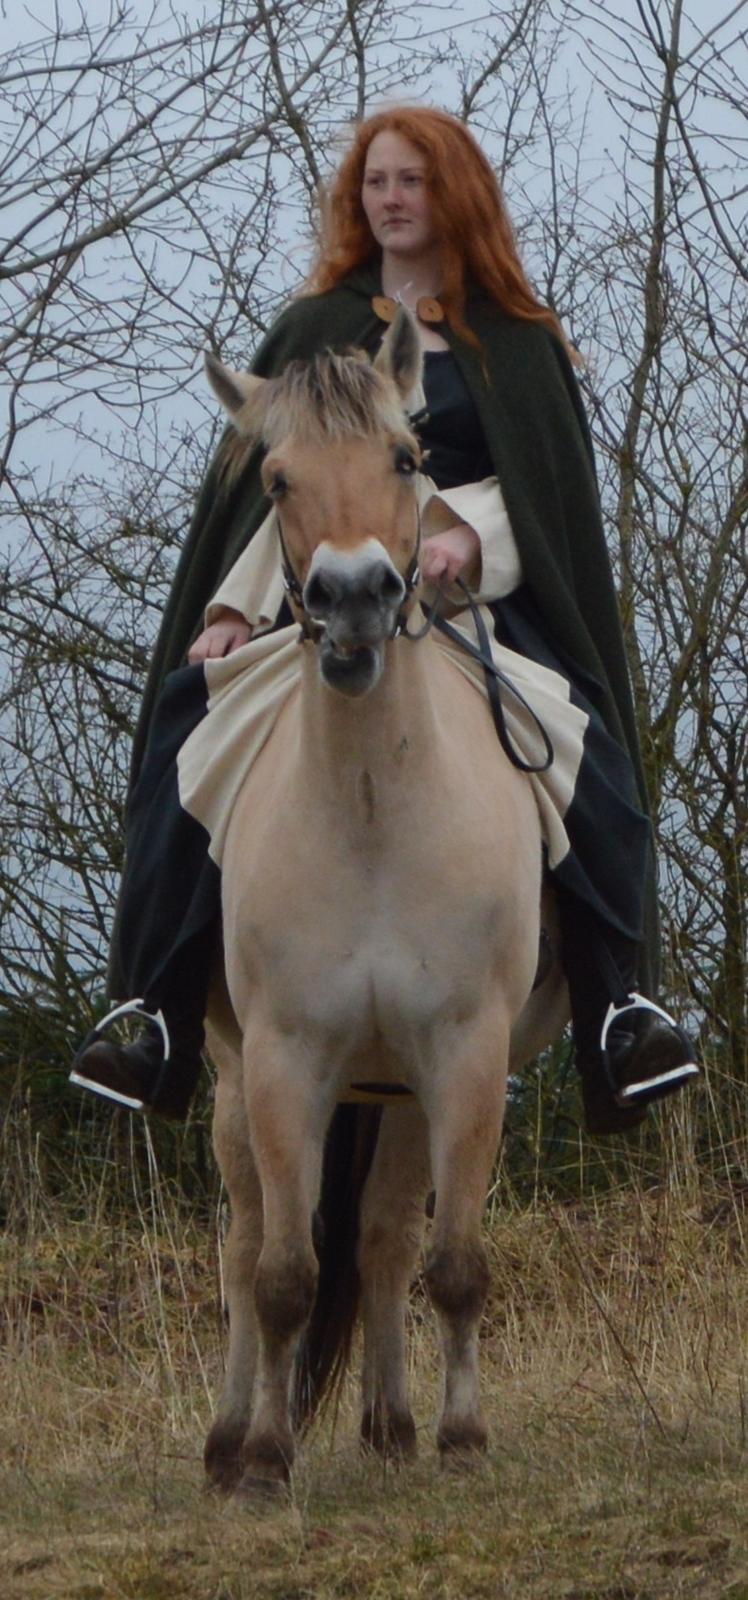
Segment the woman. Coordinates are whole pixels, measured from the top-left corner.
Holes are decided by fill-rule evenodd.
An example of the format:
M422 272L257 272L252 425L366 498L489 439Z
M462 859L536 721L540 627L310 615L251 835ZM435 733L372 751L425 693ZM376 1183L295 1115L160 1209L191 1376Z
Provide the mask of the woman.
M574 786L563 818L569 847L553 867L588 1127L597 1133L623 1130L641 1121L648 1100L680 1086L697 1072L688 1042L667 1016L634 992L654 979L656 932L653 861L623 642L603 532L588 430L567 350L556 317L536 300L523 271L493 171L462 123L427 108L392 108L362 123L330 189L316 265L304 293L279 316L252 368L267 377L328 347L376 349L398 298L415 310L424 346L424 407L417 421L437 492L422 564L427 583L466 579L489 604L496 639L556 675L582 729ZM206 479L159 634L135 745L126 871L113 952L112 992L145 996L148 1012L162 1011L169 1025L171 1056L165 1063L162 1035L152 1029L126 1048L105 1037L83 1047L76 1064L78 1079L172 1115L184 1115L197 1078L209 965L216 937L220 876L203 823L184 810L177 760L206 712L211 664L230 655L261 630L291 623L280 594L278 554L261 555L269 524L259 480L260 450L225 467L242 446L223 442Z

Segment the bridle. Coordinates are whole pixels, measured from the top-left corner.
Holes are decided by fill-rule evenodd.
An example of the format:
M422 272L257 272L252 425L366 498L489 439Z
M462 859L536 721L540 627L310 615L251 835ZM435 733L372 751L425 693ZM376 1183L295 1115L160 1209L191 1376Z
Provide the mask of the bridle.
M301 629L300 642L307 640L318 642L325 630L325 623L310 616L304 601L302 585L291 561L283 531L281 516L275 508L281 554L281 567L284 592L300 613L299 624ZM389 638L394 639L402 635L414 641L423 637L432 624L433 615L426 626L414 635L407 631L408 607L420 583L421 577L420 557L422 542L422 529L420 508L417 504L416 509L417 521L416 546L407 569L403 576L405 591Z
M542 774L550 768L554 759L554 749L548 732L537 714L511 679L498 668L493 660L489 635L481 612L466 584L458 577L453 581L463 594L471 613L478 640L477 646L437 613L444 592L442 585L438 588L420 629L415 632L408 631L409 605L421 580L420 558L422 543L421 513L417 505L417 534L415 550L403 579L405 591L389 637L394 640L400 637L414 643L424 638L433 626L483 667L487 697L498 739L510 763L519 771L529 775ZM509 692L534 722L544 747L544 758L538 763L526 762L513 744L507 728L499 685ZM300 642L309 641L317 643L324 634L326 624L310 616L305 605L302 586L291 561L283 532L281 516L276 512L277 517L284 592L300 614Z

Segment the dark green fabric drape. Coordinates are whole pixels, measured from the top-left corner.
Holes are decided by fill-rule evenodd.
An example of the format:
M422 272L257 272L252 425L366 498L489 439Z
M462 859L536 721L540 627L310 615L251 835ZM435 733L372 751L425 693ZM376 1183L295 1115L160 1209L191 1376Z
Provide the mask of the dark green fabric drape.
M554 646L580 669L586 694L592 699L613 736L627 748L634 766L644 809L646 801L622 631L602 521L590 436L575 376L564 347L546 328L506 315L480 290L468 295L466 319L481 344L478 350L441 325L473 395L516 539L524 575ZM139 771L154 705L166 674L181 663L189 644L201 628L204 607L265 516L269 505L260 485L261 448L252 452L239 478L228 488L219 483L220 446L202 487L163 618L145 690L133 751L133 779ZM380 289L378 265L359 269L328 293L297 299L280 315L255 356L251 369L264 378L279 374L291 359L307 359L327 348L377 348L384 328L371 303ZM648 975L654 972L657 922L653 866L648 893Z

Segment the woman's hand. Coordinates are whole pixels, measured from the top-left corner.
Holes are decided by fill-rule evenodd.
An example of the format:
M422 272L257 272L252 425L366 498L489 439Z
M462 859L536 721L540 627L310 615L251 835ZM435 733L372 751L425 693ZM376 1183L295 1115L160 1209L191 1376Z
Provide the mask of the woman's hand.
M468 576L474 568L476 578L480 571L481 545L477 533L468 524L457 524L452 527L426 538L423 543L421 564L424 580L430 584L449 583L459 576Z
M217 659L227 656L250 640L253 631L241 613L228 607L224 607L209 626L195 640L188 653L188 662L193 665L209 659Z

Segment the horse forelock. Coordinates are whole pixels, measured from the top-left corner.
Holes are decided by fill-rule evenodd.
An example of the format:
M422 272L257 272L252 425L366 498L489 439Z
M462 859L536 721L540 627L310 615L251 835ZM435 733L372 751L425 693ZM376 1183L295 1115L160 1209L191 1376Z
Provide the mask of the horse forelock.
M328 350L307 361L293 360L278 378L269 380L260 438L249 439L235 434L225 442L224 468L231 478L241 471L252 450L260 443L267 449L275 449L284 440L293 439L303 443L320 444L351 438L372 438L385 434L412 439L399 394L393 382L375 369L364 353L355 351L340 355Z
M363 353L355 352L341 355L328 351L308 361L293 361L274 383L263 423L263 442L269 448L275 448L285 438L314 443L403 431L406 427L402 404L394 385L374 368Z

